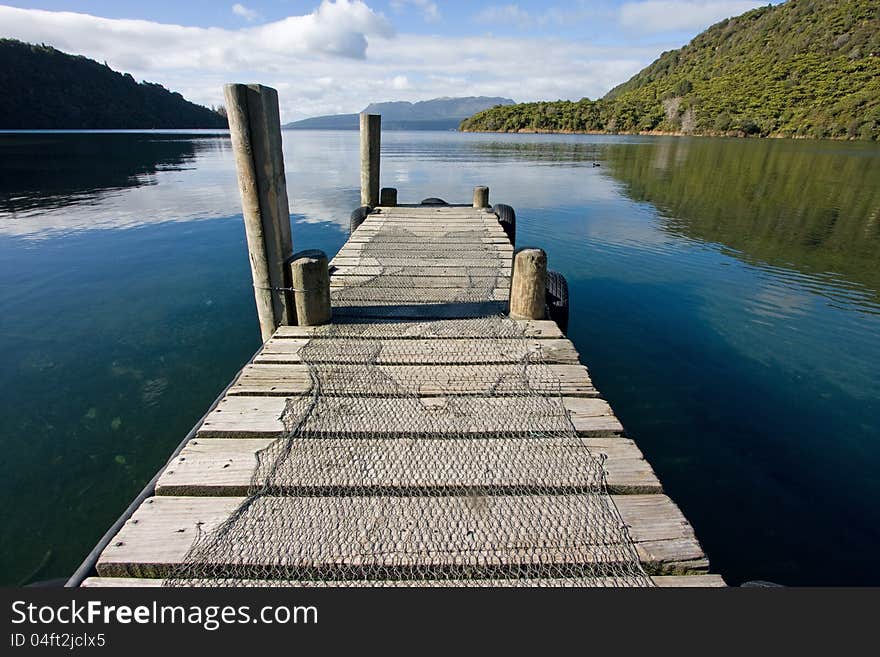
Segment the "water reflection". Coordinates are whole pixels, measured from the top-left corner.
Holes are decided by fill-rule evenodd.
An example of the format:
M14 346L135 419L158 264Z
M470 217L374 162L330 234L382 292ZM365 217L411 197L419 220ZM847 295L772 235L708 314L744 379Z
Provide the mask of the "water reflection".
M225 216L234 211L234 196L228 192L228 185L219 185L212 178L211 163L229 158L228 134L109 133L0 133L0 234L41 238L53 234L85 229L130 227L170 220L186 220L201 216ZM177 185L185 178L187 185ZM166 184L158 186L160 177Z
M828 299L869 303L876 308L880 289L880 154L874 145L826 143L689 139L662 139L640 145L637 149L615 144L606 149L610 174L623 183L626 194L635 200L648 202L660 210L664 229L674 234L724 245L729 253L748 262L773 265L779 275L798 278L798 282ZM799 277L789 270L809 275Z
M695 527L716 568L732 582L759 577L789 583L877 583L880 471L880 346L877 146L852 144L567 136L392 132L383 135L382 185L399 187L404 202L435 196L466 203L473 185L490 185L492 202L507 202L518 210L518 243L546 247L551 265L568 277L573 309L570 334L601 389ZM40 135L0 135L0 452L0 498L8 501L0 528L0 583L69 573L257 346L257 327L233 160L226 135ZM284 147L295 247L336 251L346 238L349 212L359 203L357 132L285 132Z

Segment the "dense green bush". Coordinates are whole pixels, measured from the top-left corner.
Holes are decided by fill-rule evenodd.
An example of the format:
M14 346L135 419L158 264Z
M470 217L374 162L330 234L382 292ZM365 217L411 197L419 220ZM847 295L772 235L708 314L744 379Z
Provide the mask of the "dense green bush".
M0 39L0 86L4 91L0 96L0 129L104 129L147 128L226 128L228 122L221 114L185 100L179 93L171 92L160 85L146 82L138 84L130 74L119 73L102 64L81 56L72 56L45 45L34 45L8 39Z
M530 103L486 110L462 122L462 130L514 131L530 130L631 132L664 131L703 134L775 135L876 140L880 137L880 3L875 0L790 0L784 4L756 9L712 26L679 50L663 53L655 62L599 100Z

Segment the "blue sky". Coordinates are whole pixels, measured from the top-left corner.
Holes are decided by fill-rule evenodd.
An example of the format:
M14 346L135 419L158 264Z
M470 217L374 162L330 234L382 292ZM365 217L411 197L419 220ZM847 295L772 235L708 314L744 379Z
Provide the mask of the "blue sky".
M210 0L151 0L147 2L44 0L24 2L0 0L0 36L51 44L63 50L92 57L143 79L159 82L199 103L220 104L223 81L259 81L279 88L284 121L320 114L358 111L370 102L395 99L415 100L454 95L498 95L520 100L597 97L637 72L665 50L680 47L709 24L766 3L747 0L610 0L557 2L470 2L434 0Z

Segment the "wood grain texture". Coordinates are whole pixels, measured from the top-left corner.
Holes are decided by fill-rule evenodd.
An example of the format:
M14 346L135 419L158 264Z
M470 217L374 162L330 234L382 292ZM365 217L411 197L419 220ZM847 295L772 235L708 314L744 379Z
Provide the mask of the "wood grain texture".
M312 430L308 420L299 431L304 435L318 437L331 427L335 427L336 436L353 438L406 436L413 437L434 435L435 431L425 435L425 427L435 426L432 420L437 414L431 410L444 407L449 401L444 397L425 397L418 406L409 399L375 397L368 408L365 404L350 404L350 411L335 424L332 418L321 418L319 425ZM216 438L279 437L285 429L280 418L285 408L285 399L281 397L256 397L227 395L207 417L197 433L200 438ZM536 418L526 409L511 403L505 398L477 398L469 401L469 410L477 417L499 417L503 420L481 422L459 427L460 432L476 436L509 433L522 424L522 433L539 430L550 431L559 424L555 417ZM623 429L607 402L598 398L564 397L557 402L566 410L574 430L581 436L612 436L622 433ZM373 408L383 408L381 413L374 412ZM532 429L525 429L526 422Z
M380 196L380 159L381 137L381 115L362 113L359 115L360 125L360 170L361 192L361 205L373 207L379 204Z
M324 324L330 321L331 316L330 284L327 255L322 251L313 249L299 252L293 255L289 264L291 285L294 291L296 324L306 326L315 326Z
M404 255L409 252L419 252L442 249L463 251L462 250L484 253L492 253L512 255L513 246L488 242L473 240L464 241L459 239L449 238L442 239L424 239L416 241L401 242L383 246L383 251L396 253L400 252ZM370 242L348 242L339 252L359 255L370 250Z
M399 237L395 241L395 247L400 248L416 247L425 242L424 238L404 235ZM346 244L352 246L366 244L370 242L375 235L375 230L372 234L368 231L362 234L359 230L353 234ZM478 243L486 245L509 246L509 239L500 237L481 237L472 241ZM430 243L455 245L460 243L460 239L454 236L446 237L439 236L426 240Z
M362 495L367 488L374 494L413 494L423 489L460 495L477 494L488 485L496 491L573 491L595 485L590 469L582 467L586 459L604 457L608 491L619 494L646 494L663 492L660 483L633 441L619 437L607 438L555 439L419 439L297 440L291 448L303 462L324 463L324 467L302 468L283 490L285 494L316 495L343 495L356 486ZM274 439L198 439L191 440L162 473L156 487L156 495L193 496L246 496L256 469L257 453L270 445Z
M427 325L423 322L389 320L371 323L370 330L371 335L388 339L394 339L405 340L417 337L421 339L441 339L423 335ZM537 339L566 339L556 323L551 320L522 320L517 322L520 329L526 337ZM286 326L279 326L273 337L277 339L294 338L308 338L321 335L324 329L312 327ZM467 324L467 320L451 320L448 324L454 333L456 322L461 322L463 326ZM462 328L461 333L472 332L472 329Z
M512 579L468 580L459 579L429 580L348 580L326 581L290 580L242 580L241 586L313 587L371 588L376 587L460 587L477 586L497 588L517 587L612 587L618 585L618 581L611 578L545 578L541 579L511 578ZM671 575L669 576L654 576L650 578L653 585L662 588L723 588L727 586L722 577L718 575L695 575L683 576ZM82 587L95 588L128 587L132 588L159 587L166 585L162 578L104 577L87 577ZM216 580L206 579L195 582L194 586L215 587L223 583Z
M421 277L429 277L433 278L450 276L455 277L469 276L468 272L463 272L461 267L453 266L449 264L439 264L427 263L414 267L407 267L406 271L401 270L398 274L393 271L389 272L379 265L370 265L353 263L343 264L333 262L330 276L343 275L378 276L393 276L397 275L416 278ZM510 279L511 268L506 266L499 268L488 266L470 267L470 275L483 278L495 276Z
M519 249L516 255L510 293L510 315L517 319L541 319L545 318L547 267L547 257L543 250L532 248Z
M459 270L458 275L467 274L463 269L482 268L500 270L497 264L483 252L472 255L466 253L462 255L454 254L439 255L431 261L431 267L453 267ZM369 255L360 255L350 256L343 253L334 257L332 261L332 265L343 266L388 267L396 267L421 266L418 262L414 263L412 258L404 255L400 257L394 256L384 256L380 259ZM501 267L500 272L509 273L508 267Z
M385 365L376 367L380 375L408 390L417 390L420 396L440 396L454 394L484 394L494 381L483 365ZM308 366L304 364L274 364L254 363L246 366L229 391L229 395L272 396L291 396L305 393L312 389L313 383ZM597 397L598 393L593 386L586 368L580 365L554 364L540 370L526 370L526 380L536 390L546 388L548 375L555 378L561 394L568 396ZM345 387L348 380L342 379L334 384L334 394L370 395L369 390L365 393L362 385L351 382L350 389ZM504 395L505 391L501 390L497 394Z
M391 498L383 496L345 497L265 497L256 502L285 515L294 525L287 527L285 549L265 543L256 544L234 562L243 578L266 562L292 576L324 573L344 565L349 572L361 570L368 576L379 569L385 578L394 578L394 572L409 574L412 567L420 572L492 563L501 572L526 566L552 574L555 567L569 562L576 552L577 563L603 562L610 557L601 546L589 543L579 526L571 524L571 515L582 503L582 496L542 495L469 498L453 496ZM183 560L198 530L211 531L241 505L243 497L156 497L146 499L100 556L96 570L101 577L162 577ZM708 564L689 524L669 497L657 494L610 496L627 526L643 567L651 574L705 573ZM493 529L524 509L542 521L515 526L517 539L509 544L490 540ZM374 518L382 518L382 536L389 535L385 543L368 548L375 536ZM432 517L431 527L410 526L406 518ZM327 541L318 549L308 542L315 534ZM467 532L472 540L449 538L460 532ZM575 549L560 551L553 546L561 542ZM338 512L340 503L348 507L345 513ZM465 551L455 546L472 545Z
M252 277L259 324L263 341L267 340L280 322L276 321L269 260L262 217L261 200L258 178L259 173L254 157L255 139L251 132L248 104L249 88L242 84L229 84L224 86L224 91L230 130L230 136L234 154Z
M496 363L518 363L530 355L551 364L578 364L578 354L572 343L566 339L549 338L509 339L491 339L477 349L472 348L473 338L451 339L393 339L381 340L376 363L382 365L428 365ZM303 363L301 353L309 338L271 338L254 359L254 363ZM340 356L340 362L347 361Z
M435 288L458 289L471 284L479 286L495 285L497 289L508 291L510 286L509 279L505 277L465 277L461 276L437 277L424 276L418 277L403 276L383 276L382 283L388 286L395 285L399 287L404 286L410 289L426 289ZM369 284L375 284L376 276L354 275L336 275L331 278L331 287L338 288Z

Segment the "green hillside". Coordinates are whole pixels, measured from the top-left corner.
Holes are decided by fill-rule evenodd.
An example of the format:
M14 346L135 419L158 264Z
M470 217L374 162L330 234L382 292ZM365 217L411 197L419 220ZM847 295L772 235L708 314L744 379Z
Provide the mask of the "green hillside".
M460 128L469 131L649 132L654 131L691 134L768 135L876 140L880 134L880 3L876 0L791 0L781 5L756 9L712 26L681 49L664 53L646 68L599 100L541 102L494 108L465 119Z
M226 128L226 118L207 108L187 101L178 93L172 92L159 85L146 82L137 83L131 75L119 73L102 64L81 56L73 56L44 45L33 45L10 39L0 39L0 119L0 129L109 129L170 128Z

